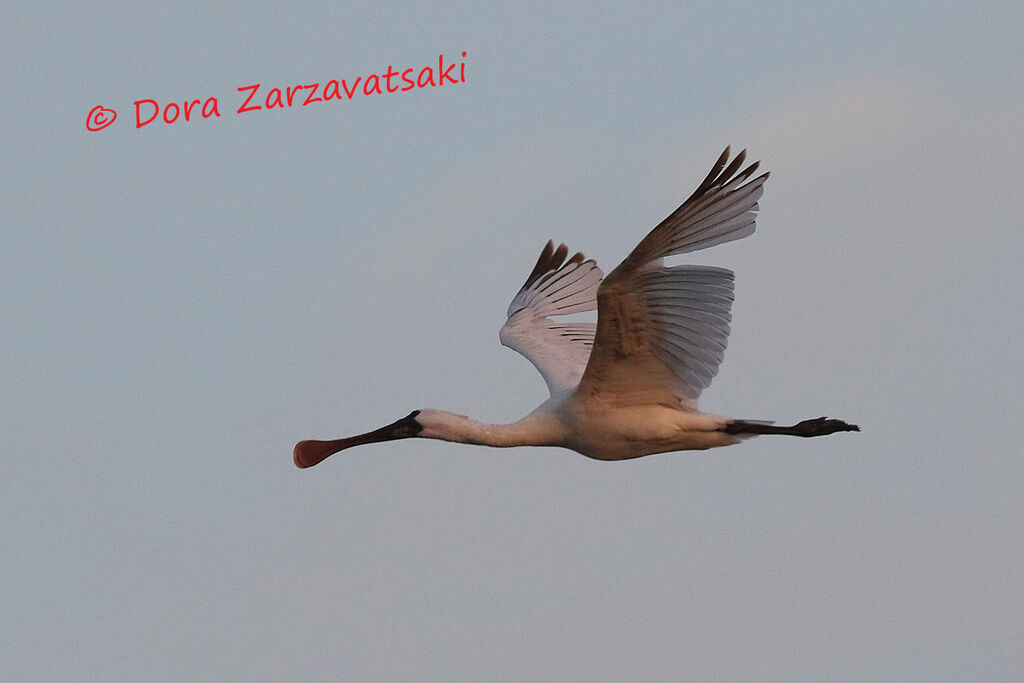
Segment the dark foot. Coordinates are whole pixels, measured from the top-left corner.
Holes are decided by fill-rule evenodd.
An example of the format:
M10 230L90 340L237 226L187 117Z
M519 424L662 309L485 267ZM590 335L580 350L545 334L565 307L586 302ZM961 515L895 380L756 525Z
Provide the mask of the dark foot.
M806 420L791 426L779 426L769 423L735 420L724 426L721 430L731 434L766 434L789 435L805 437L813 437L826 435L841 431L860 431L859 427L841 420L823 417L815 419Z
M850 424L838 419L829 419L825 417L807 420L798 423L792 427L792 434L803 437L813 437L826 435L841 431L860 431L859 426Z

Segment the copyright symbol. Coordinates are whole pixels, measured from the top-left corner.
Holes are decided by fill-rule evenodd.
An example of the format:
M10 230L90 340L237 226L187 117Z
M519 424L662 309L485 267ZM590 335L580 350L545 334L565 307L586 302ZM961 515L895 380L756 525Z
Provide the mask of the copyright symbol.
M112 124L117 119L117 114L115 110L105 108L101 106L95 106L89 113L87 117L86 124L87 130L95 132L103 129Z

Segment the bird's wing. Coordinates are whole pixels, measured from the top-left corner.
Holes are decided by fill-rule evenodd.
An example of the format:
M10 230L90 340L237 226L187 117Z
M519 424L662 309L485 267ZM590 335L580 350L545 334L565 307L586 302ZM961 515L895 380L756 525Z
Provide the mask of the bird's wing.
M501 343L525 356L540 372L552 394L577 386L587 364L594 338L596 325L592 323L555 323L548 317L594 310L597 306L596 296L603 274L593 260L587 260L582 253L577 253L567 260L568 248L563 244L556 248L550 240L542 252L532 272L509 306L507 320L500 330Z
M615 406L659 403L695 411L700 392L710 384L722 360L729 332L730 312L733 296L733 273L726 269L703 266L663 267L662 258L738 239L754 233L757 205L767 173L750 180L759 163L738 172L745 158L745 150L729 163L728 147L696 191L675 211L651 231L616 269L605 278L598 291L598 321L593 349L579 387L579 394L591 395Z

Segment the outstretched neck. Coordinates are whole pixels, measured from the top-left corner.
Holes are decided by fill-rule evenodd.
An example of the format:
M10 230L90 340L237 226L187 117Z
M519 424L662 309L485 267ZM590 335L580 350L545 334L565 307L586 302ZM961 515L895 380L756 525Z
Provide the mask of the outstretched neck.
M480 423L467 417L440 410L424 409L416 416L416 420L424 429L416 436L460 443L498 447L560 445L564 438L564 430L552 414L534 412L515 423L495 425Z
M562 445L566 439L566 428L553 414L539 410L515 423L504 425L490 425L477 422L466 417L438 410L422 410L413 412L395 422L370 432L345 438L329 440L307 440L297 443L293 451L294 463L301 468L312 467L336 452L356 446L415 437L431 438L453 442L503 447L534 445Z

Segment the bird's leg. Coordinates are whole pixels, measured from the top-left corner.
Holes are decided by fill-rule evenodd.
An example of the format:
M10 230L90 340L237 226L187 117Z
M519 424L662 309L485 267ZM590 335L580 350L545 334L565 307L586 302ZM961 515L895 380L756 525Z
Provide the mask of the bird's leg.
M826 435L842 431L860 431L859 427L840 420L822 417L803 421L791 426L779 426L739 420L733 420L721 429L728 434L773 434L790 435L804 437L813 437Z

